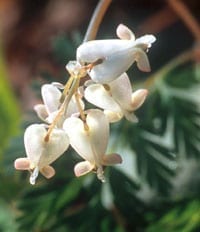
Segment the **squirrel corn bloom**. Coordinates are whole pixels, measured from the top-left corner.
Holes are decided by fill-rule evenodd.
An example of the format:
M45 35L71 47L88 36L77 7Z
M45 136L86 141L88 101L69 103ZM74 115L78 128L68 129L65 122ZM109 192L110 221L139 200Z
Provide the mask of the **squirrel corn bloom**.
M111 165L121 163L122 161L121 157L117 154L112 154L106 155L105 153L107 148L109 133L109 123L106 117L102 111L95 109L91 109L88 113L86 117L86 122L83 122L80 118L72 117L65 120L63 127L69 137L71 145L76 151L85 161L80 162L75 165L74 171L76 176L81 176L86 174L91 171L95 171L97 173L97 177L103 182L105 181L103 166Z
M132 89L130 81L126 73L124 73L115 80L107 84L101 85L103 84L95 83L91 84L86 88L85 93L85 97L87 101L103 109L104 109L104 113L108 116L109 121L112 122L119 121L124 115L127 120L134 122L137 122L137 119L133 112L140 107L143 103L148 93L147 89L140 89L132 93Z
M48 141L45 141L45 137L47 133L46 125L42 124L31 124L26 130L24 134L24 141L27 158L19 158L15 160L15 168L18 170L28 170L31 172L30 181L31 184L35 184L36 179L40 171L46 178L51 178L55 174L55 170L49 165L53 162L66 151L69 145L69 141L68 137L64 131L60 129L53 129Z
M64 89L64 86L60 83L53 83L51 84L44 84L41 89L41 93L44 104L38 104L34 106L34 110L35 110L39 118L48 123L52 123L54 119L58 112L59 108L61 105L62 93L60 89ZM80 113L79 112L79 110L77 106L75 97L73 96L69 103L65 114L60 123L62 126L64 119L74 114ZM80 99L79 100L82 108L84 108L84 104L80 97Z
M117 29L117 35L120 39L97 40L89 41L82 44L78 47L76 55L78 62L83 65L87 64L98 63L90 70L88 70L88 74L92 80L98 83L108 83L114 80L129 69L130 66L136 61L139 69L146 72L150 71L150 67L148 59L146 52L150 48L152 43L157 39L152 35L146 35L139 38L135 40L135 37L132 31L124 25L120 24Z

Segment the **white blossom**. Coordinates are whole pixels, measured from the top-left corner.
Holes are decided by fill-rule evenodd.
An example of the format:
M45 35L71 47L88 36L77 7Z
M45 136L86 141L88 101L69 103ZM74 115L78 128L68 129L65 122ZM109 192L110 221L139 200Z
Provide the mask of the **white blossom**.
M41 93L44 104L38 104L34 106L34 110L35 110L39 118L48 123L52 123L58 112L62 102L62 93L59 89L65 89L63 85L59 83L53 83L51 84L44 84L41 89ZM73 96L69 103L66 111L60 121L61 125L65 119L66 118L74 114L80 113L79 112L79 111L75 97L76 96ZM80 96L79 100L82 108L84 109L84 104Z
M67 149L69 145L69 140L67 134L63 130L59 129L53 129L53 130L48 140L46 142L45 138L47 131L44 124L31 124L26 130L24 134L24 142L27 158L19 158L15 160L15 168L19 170L31 170L30 183L35 185L35 181L40 171L46 178L52 177L55 173L54 169L49 165L53 162L64 153Z
M157 39L152 35L146 35L139 38L135 40L134 34L124 25L120 24L117 29L117 34L120 39L95 40L86 42L80 45L77 49L77 61L82 65L95 63L99 60L98 64L94 66L91 70L88 70L88 73L92 80L99 83L108 83L114 80L122 74L127 71L135 60L139 69L143 71L150 71L150 67L149 63L148 58L145 52L150 48L152 43Z
M80 162L75 166L74 171L76 176L81 176L86 174L91 171L97 171L97 176L101 181L105 181L104 175L103 166L116 164L122 162L121 158L118 154L113 154L105 155L106 151L108 142L109 134L109 123L106 117L101 110L94 109L89 111L86 117L86 122L84 123L81 119L73 117L66 119L63 127L69 137L71 145L76 151L85 161Z
M124 116L129 120L133 122L137 122L137 119L133 112L140 107L143 103L148 93L147 89L140 89L132 93L132 89L130 81L126 73L123 73L120 77L113 81L109 83L104 85L96 83L91 84L86 88L84 97L91 103L103 109L104 109L104 113L108 116L110 122L118 121Z

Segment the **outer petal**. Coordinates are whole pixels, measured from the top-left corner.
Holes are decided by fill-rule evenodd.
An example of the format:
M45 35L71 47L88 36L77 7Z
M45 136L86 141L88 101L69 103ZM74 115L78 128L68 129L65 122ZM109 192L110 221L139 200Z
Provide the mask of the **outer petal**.
M48 113L49 114L57 110L60 104L61 93L59 89L54 85L50 84L44 84L41 89L42 97Z
M116 154L110 154L108 155L104 155L103 159L104 161L104 165L111 165L118 164L122 163L122 159L120 155Z
M126 72L133 63L135 60L137 52L133 46L132 44L132 40L120 40L123 42L123 41L127 41L128 44L123 48L117 51L107 55L105 60L101 64L94 66L89 74L92 80L93 80L98 83L108 83L114 80L118 77L123 73Z
M24 143L27 156L30 160L34 167L37 166L38 163L42 154L43 146L43 141L46 134L46 130L44 126L39 124L32 124L34 125L30 125L25 131L24 136Z
M34 110L36 111L37 115L41 120L45 121L48 116L48 114L46 108L44 104L38 104L34 106Z
M124 114L125 118L129 121L137 123L135 122L138 122L138 119L133 112L134 111L129 112L131 111L126 111L125 109Z
M55 160L68 148L69 144L69 142L68 137L64 131L56 129L53 130L50 136L49 142L45 142L44 139L46 135L47 132L44 125L40 124L33 124L27 128L24 135L24 139L25 147L27 155L30 160L32 168L35 168L37 165L40 169L41 168L51 163Z
M104 113L108 119L109 122L112 123L116 122L122 119L123 117L124 116L122 111L117 112L106 110L104 110Z
M53 130L50 136L50 140L47 142L43 142L44 150L40 159L39 166L39 167L43 167L48 165L52 163L66 151L69 145L69 139L67 135L63 130L59 129L53 129Z
M117 36L121 39L130 40L130 39L135 40L135 36L134 34L129 28L122 24L119 24L116 30L116 32Z
M117 52L128 45L126 40L115 39L111 39L109 40L95 40L86 42L82 44L77 48L76 55L77 61L82 64L87 63L92 63L102 58L103 59L107 58L107 56L113 53Z
M148 94L148 90L144 89L140 89L138 90L133 93L131 99L132 97L132 106L134 110L138 109L144 102Z
M155 36L151 35L147 35L149 34L145 35L135 40L135 45L141 47L142 49L146 49L151 47L151 44L155 42L156 40Z
M106 117L102 111L98 110L90 110L87 116L86 121L89 127L89 131L91 138L91 145L93 149L93 151L97 157L95 157L95 161L97 165L100 164L102 164L102 158L106 151L108 142L109 134L109 123Z
M30 168L30 160L27 158L19 158L15 160L14 165L15 169L20 170L29 170Z
M78 154L84 159L89 161L90 163L94 163L93 152L90 145L90 136L89 132L85 130L84 125L81 119L75 117L71 117L67 119L66 119L63 125L64 130L65 130L69 137L71 146L75 149Z
M88 86L85 91L85 95L84 95L87 101L99 107L107 110L114 111L116 112L121 111L119 106L112 97L109 92L110 91L105 90L104 86L100 84L93 84L89 86Z
M139 69L144 72L150 72L151 70L148 58L146 54L142 49L138 48L137 47L135 54L135 61L136 59L138 69Z
M132 88L128 75L125 73L122 74L122 75L115 80L109 83L110 89L110 90L112 94L113 99L123 108L127 110L131 110L132 108L131 96L132 94Z
M86 129L81 119L73 117L66 119L63 126L64 130L66 131L69 136L70 140L70 143L80 156L94 165L101 165L102 157L105 153L105 152L107 145L109 130L109 125L106 116L99 110L90 110L86 118L86 121L88 128Z
M48 179L54 176L55 174L55 169L51 166L48 165L48 166L43 167L40 171L42 174L44 176Z
M77 163L74 168L74 172L77 177L84 175L88 173L94 169L94 165L93 165L88 161L83 161L78 163Z

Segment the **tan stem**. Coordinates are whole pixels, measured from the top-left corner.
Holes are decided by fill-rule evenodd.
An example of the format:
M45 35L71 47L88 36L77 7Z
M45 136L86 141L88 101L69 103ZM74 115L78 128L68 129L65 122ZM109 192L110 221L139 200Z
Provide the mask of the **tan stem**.
M60 118L65 114L69 103L73 95L77 90L79 83L80 79L78 78L73 78L73 81L68 93L69 94L65 97L64 101L61 106L58 113L52 123L49 127L46 135L44 139L45 142L48 142L52 131L56 126L57 125Z
M100 0L95 10L91 19L87 30L84 38L83 42L86 42L90 40L94 40L96 37L99 27L100 23L101 23L105 13L110 4L111 4L112 0Z
M60 101L62 103L64 101L65 97L67 94L72 84L73 80L74 77L72 76L71 75L67 82L62 93L62 95Z
M189 29L190 30L197 41L200 41L200 28L199 24L195 18L191 13L184 3L182 2L184 1L176 0L167 0L170 6L184 22Z
M77 106L79 110L81 118L85 123L86 119L86 118L83 110L80 102L80 97L78 92L76 92L75 95Z
M155 73L146 80L144 84L145 88L149 88L153 86L155 86L155 81L164 77L166 73L167 73L177 66L182 64L193 59L194 57L194 50L189 50L184 52L175 58L173 59L161 69L156 73Z

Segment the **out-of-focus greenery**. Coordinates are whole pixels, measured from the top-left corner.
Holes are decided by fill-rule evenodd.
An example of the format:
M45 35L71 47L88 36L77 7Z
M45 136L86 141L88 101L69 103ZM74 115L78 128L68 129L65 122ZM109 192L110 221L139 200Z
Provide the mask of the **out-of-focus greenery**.
M10 137L17 133L19 124L20 117L19 108L16 100L12 90L9 84L6 72L6 69L3 57L3 53L0 45L0 97L0 127L0 136L1 140L0 145L0 156L2 156L2 152L4 148L8 145Z
M6 175L5 172L6 167L3 165L4 161L4 151L10 144L11 138L19 132L20 112L19 107L9 83L6 72L5 61L4 63L3 53L0 46L0 231L6 232L15 231L17 230L14 211L15 211L15 207L12 207L10 199L12 199L15 192L13 192L15 185L13 180L13 176L11 177Z
M186 62L160 72L139 84L144 88L148 86L149 96L141 109L136 112L140 120L136 125L124 120L112 126L112 150L120 153L124 159L124 163L116 167L109 167L105 170L107 181L104 185L92 174L79 178L74 177L73 166L79 158L70 148L54 165L57 175L49 181L40 176L35 187L30 186L27 178L29 173L22 173L14 172L12 165L13 160L24 153L22 134L12 141L4 154L3 170L1 174L0 192L4 202L0 206L0 225L0 230L5 231L19 232L33 231L64 232L68 231L85 232L99 231L104 232L129 232L136 231L158 232L162 231L167 232L188 232L199 231L200 227L200 171L200 100L199 96L200 90L200 67L190 62ZM19 119L18 109L9 88L1 88L8 83L3 78L0 88L2 92L1 102L0 120L5 127L1 133L1 138L7 133L6 140L1 140L4 145L16 130L16 123L15 118ZM71 49L74 42L63 36L56 38L52 42L57 60L66 59L74 56L75 51ZM52 76L47 73L44 79L53 80ZM63 73L62 80L67 77ZM39 91L38 85L34 86ZM134 89L138 88L134 84ZM29 121L24 123L28 125Z

